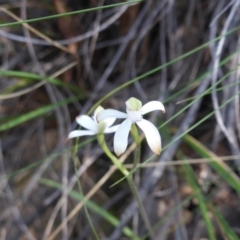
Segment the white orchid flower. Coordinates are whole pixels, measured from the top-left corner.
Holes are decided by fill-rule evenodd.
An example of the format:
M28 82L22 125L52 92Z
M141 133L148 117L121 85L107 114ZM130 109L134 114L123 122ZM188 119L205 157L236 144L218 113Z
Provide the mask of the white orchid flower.
M104 110L105 109L100 106L98 106L94 112L94 114L92 118L86 115L81 115L75 118L78 124L88 130L75 130L69 133L68 138L68 139L82 136L91 135L95 135L103 133L107 134L108 133L112 133L116 131L119 126L119 125L112 126L113 123L115 122L116 118L109 118L103 121L99 122L97 122L96 117L98 113Z
M105 120L109 118L116 118L125 119L120 125L117 130L114 136L114 150L117 156L119 156L124 153L127 147L128 141L128 137L130 129L132 124L136 123L144 133L149 146L154 153L159 155L161 151L161 138L158 129L150 122L144 119L143 120L143 115L155 110L160 110L164 112L166 111L163 105L160 101L151 101L142 106L142 102L138 99L131 97L126 103L126 113L125 113L112 109L103 110L97 114L97 120L100 122Z

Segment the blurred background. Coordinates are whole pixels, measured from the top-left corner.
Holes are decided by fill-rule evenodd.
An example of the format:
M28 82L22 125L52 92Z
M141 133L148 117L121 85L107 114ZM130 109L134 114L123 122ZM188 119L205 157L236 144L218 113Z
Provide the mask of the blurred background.
M133 0L129 1L115 0L91 0L85 1L63 0L44 1L28 0L0 0L0 7L0 196L0 239L79 239L83 240L102 239L114 240L125 239L195 240L206 239L240 239L240 206L239 202L240 184L240 152L239 148L240 134L239 94L240 58L240 0L177 0ZM125 111L125 102L131 97L136 97L144 103L153 100L163 101L166 109L166 114L156 111L145 117L158 127L162 138L163 149L160 156L154 156L144 139L141 144L141 166L133 175L155 236L151 238L139 214L137 205L126 182L120 172L113 168L112 164L97 143L95 136L66 141L69 132L78 128L74 118L80 114L92 114L97 102L105 108L112 108ZM131 168L134 157L133 139L129 137L129 149L120 159ZM108 145L112 151L113 134L106 136Z

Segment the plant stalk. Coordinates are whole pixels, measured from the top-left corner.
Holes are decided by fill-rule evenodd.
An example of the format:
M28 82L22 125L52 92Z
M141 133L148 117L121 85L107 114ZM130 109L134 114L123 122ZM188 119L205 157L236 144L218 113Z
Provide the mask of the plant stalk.
M153 240L154 238L153 231L150 224L149 220L145 211L145 209L142 203L136 187L134 182L130 173L121 163L111 152L108 147L105 141L104 135L102 134L100 134L97 136L99 144L105 153L110 159L114 165L118 168L127 179L131 190L138 204L140 213L143 220L150 235Z
M136 144L136 150L134 160L132 171L133 172L135 171L137 167L140 160L141 152L141 141L138 130L135 124L132 124L131 131L131 133L133 137Z

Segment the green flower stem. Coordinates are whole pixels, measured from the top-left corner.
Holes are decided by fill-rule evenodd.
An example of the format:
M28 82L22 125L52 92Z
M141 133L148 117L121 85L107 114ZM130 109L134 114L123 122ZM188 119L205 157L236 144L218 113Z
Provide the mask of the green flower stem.
M102 134L98 134L97 137L99 144L105 153L111 160L114 165L121 171L123 175L127 177L130 173L129 172L121 163L111 152L108 147L105 141L104 135Z
M93 233L96 240L100 240L99 235L98 237L97 231L96 231L91 219L90 214L89 214L86 202L86 201L83 197L83 205L85 214L87 218L87 220ZM79 186L80 195L84 197L84 195L81 183L80 182L79 178L77 178L78 188ZM78 176L77 171L77 164L76 164L78 160L76 156L75 158L75 161L74 168L76 176Z
M138 164L140 160L141 148L141 141L138 130L135 124L132 124L131 129L131 133L133 137L136 144L136 149L134 161L132 171L134 171L137 167Z
M100 240L92 222L91 218L89 214L85 199L83 198L83 206L86 217L92 231L96 240ZM77 154L77 153L79 138L77 138L77 142L75 146L74 147L74 155L73 160L74 168L76 176L77 176L78 176L77 171L78 166L79 162L77 156L76 158ZM79 178L77 177L77 181L80 193L80 194L84 197L84 193L83 192L81 183Z
M102 134L98 134L97 137L99 144L105 153L110 159L114 165L118 168L127 179L131 190L134 196L137 201L139 208L140 213L142 218L151 237L154 239L153 235L153 231L152 229L146 213L144 207L138 194L138 192L134 182L130 173L121 163L111 152L108 147L105 141L104 135Z

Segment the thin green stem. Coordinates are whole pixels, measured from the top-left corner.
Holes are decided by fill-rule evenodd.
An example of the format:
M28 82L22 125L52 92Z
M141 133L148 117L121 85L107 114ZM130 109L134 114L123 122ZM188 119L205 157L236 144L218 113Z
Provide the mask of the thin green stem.
M131 133L133 137L136 144L136 148L134 158L133 166L131 170L132 171L134 171L137 167L140 160L141 150L141 143L137 127L135 123L131 125ZM137 188L139 187L140 171L139 171L135 173L134 177L131 177L135 184L135 188ZM136 214L135 216L134 214L134 219L138 221L138 214ZM131 187L131 183L129 182L130 187ZM140 214L142 214L142 215L146 212L144 212Z
M83 197L83 206L86 217L92 231L96 240L100 240L96 231L93 224L88 211L85 198L84 195L80 181L78 177L77 169L78 161L77 156L76 158L77 154L78 144L76 144L74 147L74 155L75 157L73 158L73 162L75 173L77 178L77 182L79 189L80 193ZM79 139L78 137L77 139L77 143L78 143Z
M90 216L88 210L86 203L86 200L84 200L84 196L83 191L79 178L77 177L77 182L80 193L83 197L83 202L84 202L83 206L84 210L86 216L91 229L94 235L96 240L100 240L100 239L95 229ZM77 176L78 176L77 171L77 165L76 167L77 158L74 162L74 168L76 176Z
M111 152L108 147L105 141L104 135L102 134L98 134L97 137L99 144L105 153L111 160L116 167L121 171L123 175L127 177L129 174L129 172L121 163Z
M240 26L236 26L238 27L232 29L225 34L223 35L221 35L213 39L208 42L203 44L196 48L195 48L180 56L175 58L172 60L149 71L135 78L130 80L116 88L107 94L94 104L88 112L88 114L89 114L94 111L95 108L100 105L104 101L114 94L118 92L128 86L153 74L154 74L162 69L166 68L166 67L171 65L203 49L207 47L213 43L221 39L222 37L227 36L240 29Z
M133 180L132 175L130 175L127 177L128 183L133 194L138 204L140 213L146 226L148 230L148 234L150 235L153 240L154 238L154 236L152 228L147 215L145 209L143 205L140 197L138 193L138 191Z
M132 124L131 131L131 133L133 137L136 144L136 150L135 155L134 162L132 170L133 171L135 170L140 160L141 150L141 142L138 130L135 124Z
M132 1L124 2L113 4L92 8L75 11L58 14L47 16L39 18L30 19L17 22L8 23L2 24L0 24L0 28L12 26L26 23L30 23L40 21L52 19L57 18L70 16L78 14L85 13L93 11L102 10L115 7L121 6L129 4L134 4L142 2L144 0L134 0ZM2 11L5 9L0 7L0 11L1 9Z
M131 190L138 204L139 210L142 218L151 237L154 239L153 236L153 232L144 207L142 203L136 187L131 175L127 169L121 163L111 152L108 147L105 141L104 135L102 134L100 134L97 136L99 144L105 153L110 159L114 165L118 168L127 179Z

